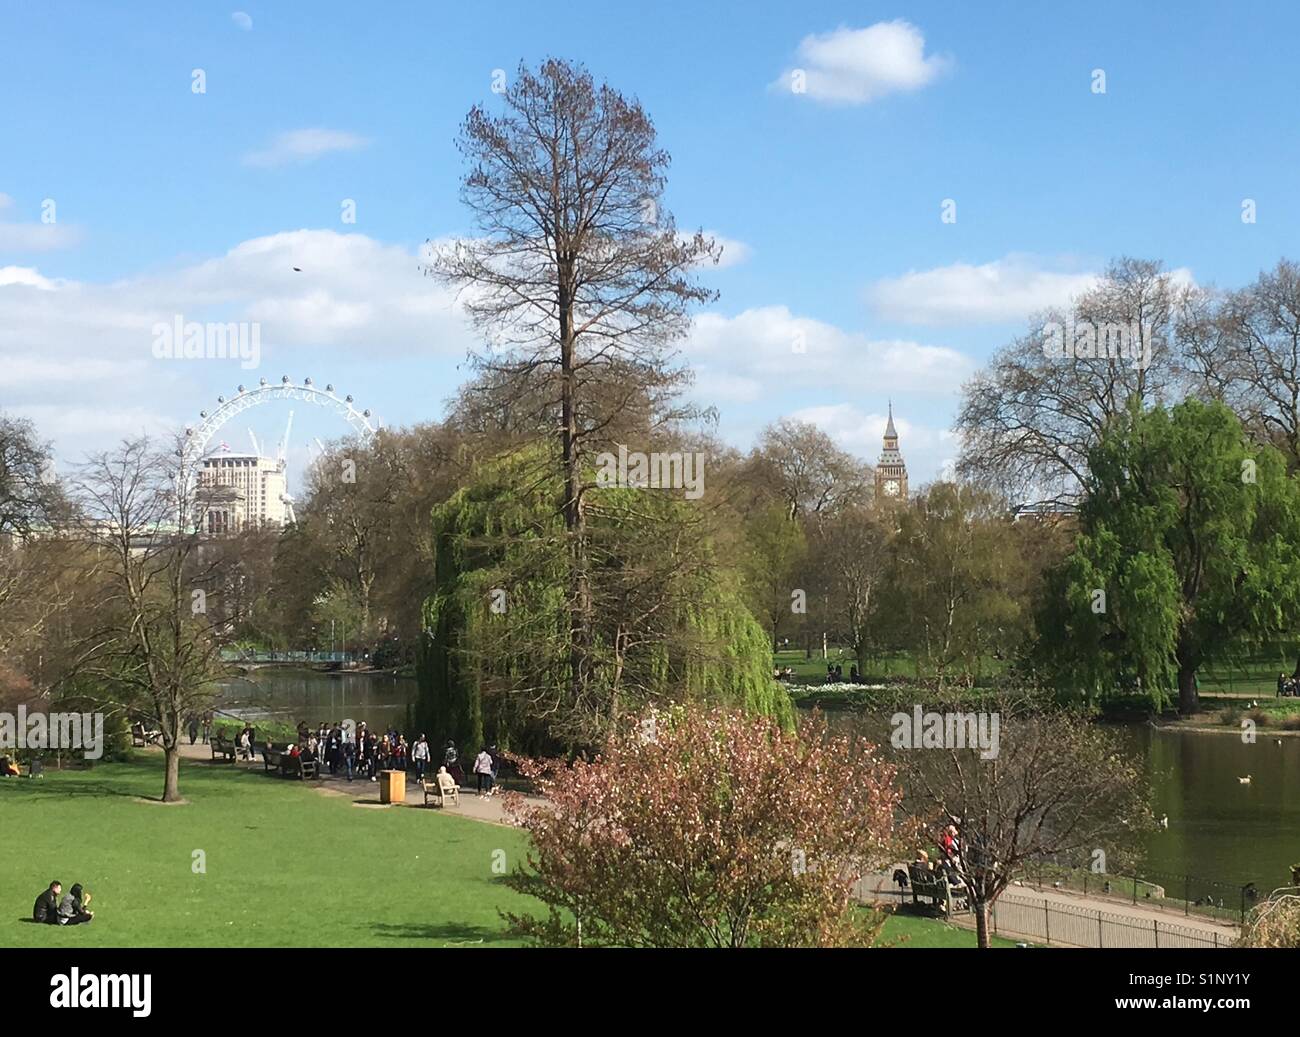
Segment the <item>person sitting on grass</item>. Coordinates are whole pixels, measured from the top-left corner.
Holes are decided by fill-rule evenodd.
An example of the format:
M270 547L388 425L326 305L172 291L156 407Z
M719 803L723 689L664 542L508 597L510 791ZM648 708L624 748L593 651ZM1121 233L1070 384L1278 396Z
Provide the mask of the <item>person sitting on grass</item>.
M55 879L36 899L33 910L33 922L45 924L59 924L59 910L62 887L59 881Z
M62 899L58 907L59 924L66 925L75 925L89 923L95 914L87 909L92 895L83 892L83 887L79 884L74 884Z

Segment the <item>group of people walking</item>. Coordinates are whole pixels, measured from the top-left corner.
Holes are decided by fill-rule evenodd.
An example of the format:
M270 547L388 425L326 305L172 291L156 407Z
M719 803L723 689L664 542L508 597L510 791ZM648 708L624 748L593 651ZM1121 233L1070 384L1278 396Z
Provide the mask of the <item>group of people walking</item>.
M422 781L435 770L445 769L459 788L467 785L456 744L449 739L440 751L434 748L423 733L411 744L394 726L383 732L372 730L365 721L353 726L339 721L319 724L313 729L304 721L297 726L297 741L287 746L284 752L324 765L331 775L344 775L348 781L359 779L377 781L380 772L386 770L414 771L416 781ZM479 796L485 797L497 794L503 755L494 744L482 747L473 760L471 770ZM256 732L249 722L233 738L240 759L255 760L257 751ZM204 744L210 740L212 717L208 715L191 718L191 742L195 741L201 728Z
M319 724L314 731L303 721L298 728L298 743L289 747L288 752L324 764L331 775L344 775L349 782L357 778L377 781L380 772L386 770L414 771L416 781L423 782L435 763L435 750L422 732L412 745L395 727L380 734L361 721L354 730L341 722ZM496 746L484 746L474 759L472 768L479 796L495 795L503 756ZM454 741L449 740L441 751L441 765L459 787L467 784ZM246 728L238 740L242 750L247 740L251 746L251 728Z

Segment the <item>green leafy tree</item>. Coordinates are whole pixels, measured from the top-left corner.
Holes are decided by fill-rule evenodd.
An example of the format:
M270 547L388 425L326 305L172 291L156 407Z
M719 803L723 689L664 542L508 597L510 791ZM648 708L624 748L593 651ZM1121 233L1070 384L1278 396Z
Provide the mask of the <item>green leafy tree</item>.
M746 596L755 615L763 618L771 633L773 649L777 649L781 633L799 622L804 613L795 612L793 594L800 589L807 595L806 580L801 576L808 553L807 540L800 522L790 520L783 504L771 504L750 515L744 525L748 550L743 562Z
M538 444L482 466L476 479L435 510L435 591L425 606L426 635L417 669L420 685L420 725L437 736L481 744L484 734L504 746L534 750L598 745L625 712L687 699L720 703L792 722L792 704L772 677L771 645L726 572L714 565L706 528L689 502L656 491L606 486L589 494L589 532L594 610L588 654L592 664L586 696L570 696L564 518L554 506L558 473L539 481Z
M918 495L898 517L895 570L888 606L882 609L893 626L895 641L914 652L919 670L934 678L940 691L955 678L971 686L985 655L1004 654L1018 643L1030 627L1022 595L1026 560L1018 550L1014 527L1000 498L982 489L966 484L940 482Z
M1218 653L1262 642L1293 629L1300 612L1300 487L1287 475L1285 460L1276 449L1250 444L1237 418L1224 405L1188 400L1170 409L1156 408L1117 424L1089 455L1089 474L1075 549L1054 578L1055 589L1043 618L1040 645L1061 687L1106 695L1118 688L1140 688L1160 707L1176 686L1181 714L1198 710L1197 670Z

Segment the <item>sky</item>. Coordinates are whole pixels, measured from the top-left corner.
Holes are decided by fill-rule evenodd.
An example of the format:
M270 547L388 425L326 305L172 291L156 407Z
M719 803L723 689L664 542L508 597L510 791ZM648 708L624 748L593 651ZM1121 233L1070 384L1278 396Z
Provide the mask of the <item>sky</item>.
M457 191L463 170L454 135L470 106L502 107L493 85L550 55L576 60L645 107L672 159L665 201L682 229L703 229L724 243L723 262L701 276L721 297L697 315L680 352L696 371L695 397L719 409L721 436L747 450L766 424L786 416L816 422L845 449L874 462L890 399L914 487L941 475L957 451L950 429L964 383L1040 309L1069 301L1118 255L1157 259L1201 284L1239 287L1286 255L1300 228L1295 41L1300 7L1282 3L1143 4L797 3L418 3L0 2L0 411L33 420L64 466L136 433L164 434L258 379L329 382L387 426L441 418L478 340L450 294L418 271L424 241L474 233ZM301 474L312 443L348 433L342 418L326 408L280 401L239 414L215 439L249 450L251 428L269 453L294 409L289 469ZM160 358L157 327L183 322L244 322L259 328L260 360Z

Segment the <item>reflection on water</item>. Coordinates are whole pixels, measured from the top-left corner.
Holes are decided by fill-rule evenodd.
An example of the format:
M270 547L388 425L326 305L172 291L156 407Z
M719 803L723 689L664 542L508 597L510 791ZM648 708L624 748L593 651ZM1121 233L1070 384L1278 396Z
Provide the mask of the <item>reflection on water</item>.
M278 667L263 667L250 671L248 678L222 682L221 710L241 716L268 717L293 723L304 720L313 728L322 721L331 723L348 719L366 722L372 729L383 730L393 726L405 732L407 724L407 705L415 702L416 683L415 679L380 673L333 673Z
M1263 892L1290 883L1290 866L1300 862L1300 737L1277 737L1260 727L1255 744L1244 744L1239 735L1170 730L1141 725L1122 728L1124 740L1132 751L1144 754L1154 791L1154 815L1168 815L1168 829L1159 831L1148 840L1147 859L1152 868L1241 884L1253 881ZM1238 779L1250 775L1249 785Z

